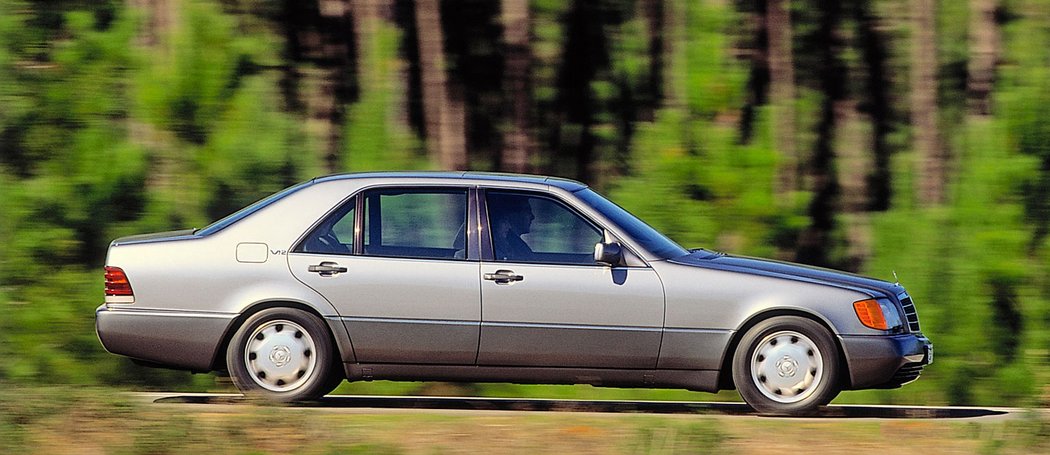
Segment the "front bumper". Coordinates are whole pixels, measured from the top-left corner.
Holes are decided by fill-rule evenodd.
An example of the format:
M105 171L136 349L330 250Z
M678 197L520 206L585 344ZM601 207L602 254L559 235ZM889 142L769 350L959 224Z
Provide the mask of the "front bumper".
M96 308L96 332L101 343L109 352L165 367L202 372L210 371L218 348L226 332L236 315L228 314L154 310L141 310L105 305Z
M839 336L844 351L849 371L851 389L886 388L897 388L918 378L923 368L933 361L933 347L931 341L920 333L889 336Z

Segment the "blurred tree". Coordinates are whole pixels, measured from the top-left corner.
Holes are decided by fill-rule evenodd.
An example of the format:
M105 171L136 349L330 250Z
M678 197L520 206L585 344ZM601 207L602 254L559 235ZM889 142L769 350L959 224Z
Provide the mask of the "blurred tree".
M765 22L768 45L768 64L770 79L770 100L773 108L770 114L773 119L775 145L780 156L780 162L777 180L777 192L783 200L798 189L798 158L795 146L796 138L795 106L796 100L791 16L790 11L791 0L766 0L765 10L766 14Z
M648 78L640 95L638 101L641 105L642 114L639 120L652 121L654 110L660 107L665 91L666 78L664 71L672 43L673 35L667 32L666 26L673 18L669 20L668 15L672 9L665 6L666 0L640 0L640 4L645 18L648 43Z
M835 131L840 122L840 115L850 109L847 99L846 65L840 58L844 43L841 35L842 5L838 2L817 2L818 20L814 38L821 46L818 50L816 71L819 76L818 82L821 95L819 117L816 126L816 141L807 169L808 176L812 182L813 197L809 207L810 225L801 233L798 241L797 260L807 264L834 266L833 253L839 246L840 240L835 237L836 217L839 208L840 184L835 165Z
M915 0L910 2L912 19L911 24L912 45L911 74L911 112L913 128L914 147L918 155L919 175L917 187L918 200L925 205L938 205L945 202L945 186L947 182L948 160L946 149L941 142L938 114L937 83L938 63L937 47L936 0Z
M54 383L114 382L144 386L201 387L211 379L143 369L104 353L92 334L89 314L101 297L99 271L109 240L128 234L200 225L305 177L340 170L446 168L531 169L585 180L684 244L863 270L884 278L896 269L915 301L942 358L915 384L895 392L859 395L881 401L1023 404L1035 402L1050 377L1050 212L1050 51L1048 0L974 0L966 2L774 0L700 1L670 0L461 0L280 0L112 0L100 2L0 0L0 243L7 247L0 259L0 353L13 359L0 367L0 379ZM452 125L425 113L436 108Z
M306 116L306 130L315 146L311 147L319 152L323 172L334 173L340 170L345 145L343 136L346 118L345 106L359 97L357 42L365 37L359 30L361 17L369 14L371 1L331 0L304 1L283 0L279 10L274 11L273 19L280 24L284 35L284 43L281 85L287 109Z
M1000 52L1001 40L999 30L999 13L998 0L970 0L970 20L969 35L970 57L968 67L967 91L968 97L968 112L973 115L991 115L991 94L994 88L995 74Z
M532 134L532 97L530 83L531 62L532 56L530 44L530 17L528 0L502 0L502 19L504 31L504 89L509 107L508 112L509 123L504 134L503 145L499 169L511 172L527 172L530 168L535 146Z
M467 169L467 161L465 132L465 115L463 97L463 88L449 83L445 50L445 35L442 25L442 14L440 0L415 0L415 15L421 72L423 112L424 112L427 148L441 169L456 170Z
M893 18L880 17L875 13L872 0L853 0L852 11L857 30L855 39L859 47L865 76L857 95L859 103L858 109L869 117L871 125L870 152L870 165L859 178L863 178L866 189L864 200L858 202L875 211L889 210L892 192L891 158L895 150L890 141L892 135L901 121L894 109L894 89L898 84L890 74L892 62L890 52L891 41L884 31ZM856 147L860 144L846 144L847 147Z

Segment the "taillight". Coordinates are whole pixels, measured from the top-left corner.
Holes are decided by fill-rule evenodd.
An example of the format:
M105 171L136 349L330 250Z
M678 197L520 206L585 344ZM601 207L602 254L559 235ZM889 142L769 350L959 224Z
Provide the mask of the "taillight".
M129 281L125 273L120 267L105 266L105 296L133 296L134 294Z

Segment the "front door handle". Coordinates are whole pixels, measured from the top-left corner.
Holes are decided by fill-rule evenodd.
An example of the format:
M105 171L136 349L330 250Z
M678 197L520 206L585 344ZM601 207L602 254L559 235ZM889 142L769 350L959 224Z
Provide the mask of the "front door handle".
M524 277L521 275L514 274L514 271L502 269L497 271L494 273L487 273L482 276L486 280L494 281L498 284L507 284L518 281L523 281Z
M345 273L348 269L345 267L340 266L334 262L326 261L316 265L311 265L308 267L308 271L314 273L318 273L322 276L332 276L339 273Z

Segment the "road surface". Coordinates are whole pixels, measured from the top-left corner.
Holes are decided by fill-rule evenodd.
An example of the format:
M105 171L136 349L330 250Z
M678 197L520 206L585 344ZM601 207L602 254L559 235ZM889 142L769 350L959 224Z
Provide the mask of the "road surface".
M586 400L460 397L331 395L330 395L317 402L291 405L298 409L314 409L324 412L381 413L399 412L464 413L567 412L602 414L617 414L630 413L738 418L768 418L757 415L743 403L720 402ZM932 419L993 420L1017 418L1029 411L1019 408L986 407L863 405L830 405L806 419ZM236 394L135 393L136 399L157 405L168 406L200 407L202 411L236 410L239 406L251 406L250 401Z

